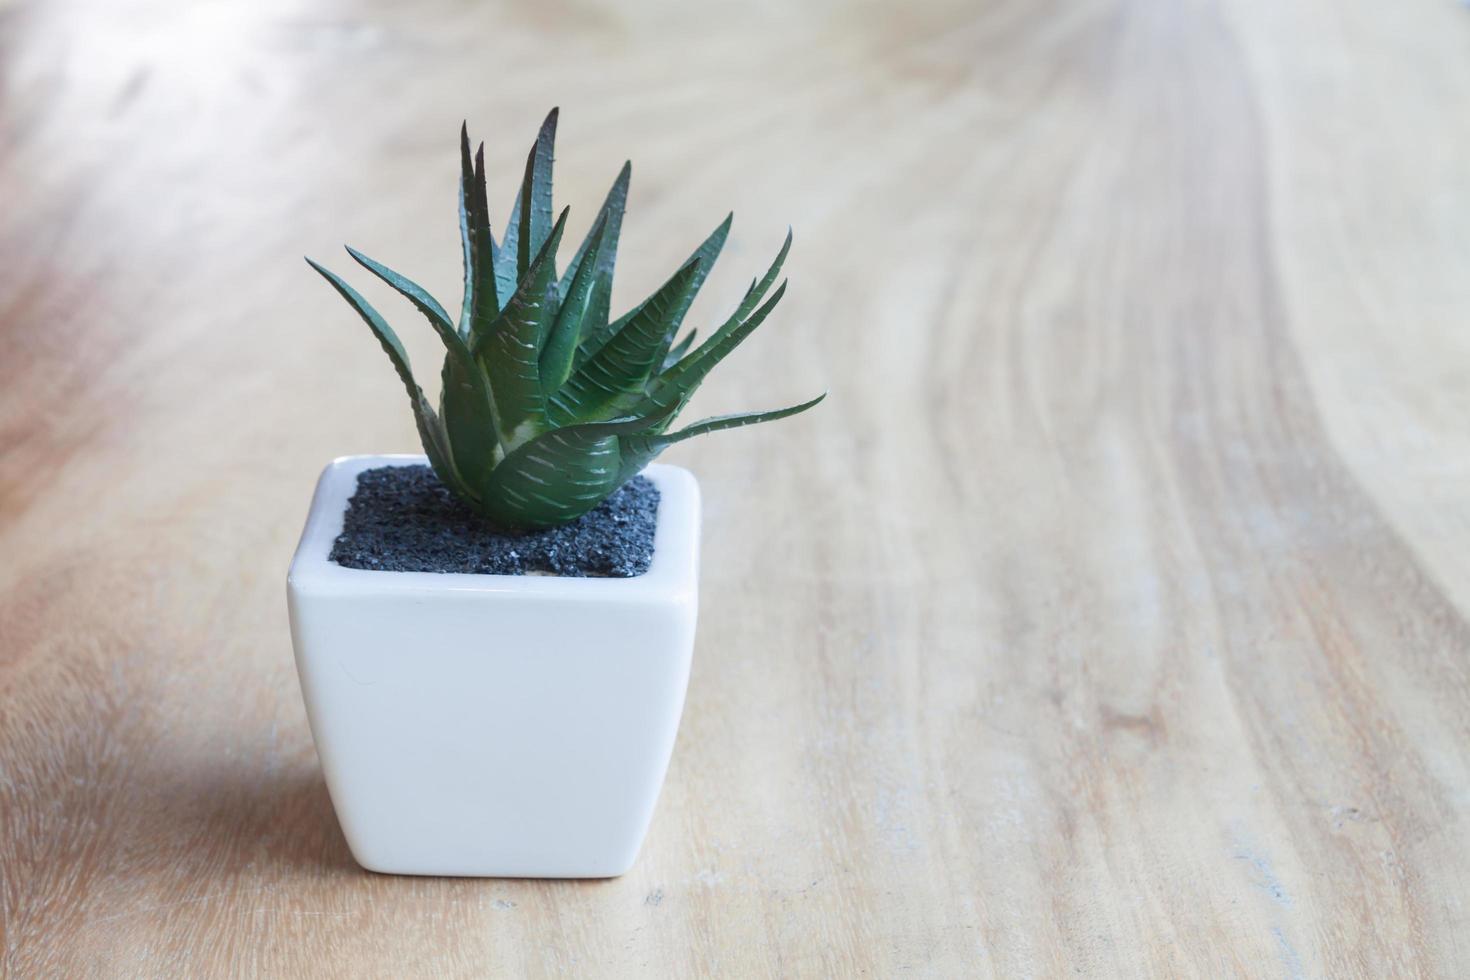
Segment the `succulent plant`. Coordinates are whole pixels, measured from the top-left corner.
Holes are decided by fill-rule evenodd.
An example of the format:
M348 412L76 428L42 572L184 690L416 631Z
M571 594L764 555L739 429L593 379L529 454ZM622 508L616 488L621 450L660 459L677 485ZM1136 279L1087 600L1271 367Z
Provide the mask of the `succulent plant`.
M609 496L667 447L696 435L795 415L819 403L825 395L786 409L709 417L672 433L668 427L712 368L764 321L784 294L785 281L771 293L791 243L790 232L766 274L751 285L733 314L696 347L694 330L675 342L685 315L726 240L733 216L727 217L662 287L618 319L609 318L612 275L631 171L625 162L584 240L560 276L555 265L568 210L552 219L553 146L559 111L551 110L529 154L521 187L499 243L489 227L482 143L472 158L467 127L462 128L459 212L464 264L464 294L457 322L423 287L350 247L351 257L410 301L434 328L446 349L437 413L413 377L406 352L387 320L341 277L307 258L370 326L407 389L424 450L437 476L454 495L498 526L513 529L541 529L575 520Z

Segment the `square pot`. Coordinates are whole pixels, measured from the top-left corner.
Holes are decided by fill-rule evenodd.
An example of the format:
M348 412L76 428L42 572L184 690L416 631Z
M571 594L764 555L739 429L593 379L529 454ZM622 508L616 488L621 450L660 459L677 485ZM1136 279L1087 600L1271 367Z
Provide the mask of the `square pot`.
M617 876L630 869L645 835L672 751L687 686L696 620L700 501L697 483L684 469L653 463L643 473L660 489L654 557L647 573L627 579L397 572L345 568L328 560L360 472L377 466L425 464L424 456L341 457L324 469L288 577L288 602L295 655L309 721L335 810L356 861L371 871L406 874L580 878Z

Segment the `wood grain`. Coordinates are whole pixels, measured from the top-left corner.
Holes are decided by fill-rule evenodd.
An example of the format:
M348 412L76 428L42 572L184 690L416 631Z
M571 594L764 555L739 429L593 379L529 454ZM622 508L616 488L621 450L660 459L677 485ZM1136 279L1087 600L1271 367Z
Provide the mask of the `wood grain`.
M0 966L6 976L868 976L1453 977L1470 975L1470 422L1470 11L1446 0L757 3L717 11L668 2L491 5L278 0L246 4L9 0L0 9ZM793 286L777 317L705 388L696 412L784 404L828 386L829 402L802 419L697 441L669 454L701 476L707 505L701 627L683 730L651 834L633 873L593 883L395 879L357 870L338 831L304 720L285 621L283 575L318 468L334 454L413 450L413 426L383 355L298 256L335 257L345 240L456 296L455 139L461 118L482 134L503 209L534 126L551 103L563 106L558 183L581 229L625 156L636 162L617 303L636 300L733 206L736 231L695 318L726 308L794 225ZM410 352L427 365L436 341L403 311Z

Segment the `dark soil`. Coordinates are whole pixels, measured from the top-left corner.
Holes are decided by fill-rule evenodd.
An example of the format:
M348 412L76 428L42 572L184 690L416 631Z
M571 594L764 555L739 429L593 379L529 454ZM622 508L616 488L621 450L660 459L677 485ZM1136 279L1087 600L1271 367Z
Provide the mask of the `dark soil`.
M538 572L573 577L634 577L647 571L653 555L659 491L646 477L635 477L586 515L566 525L542 531L512 532L498 530L453 497L427 465L379 467L362 472L344 518L344 529L334 543L329 559L342 566L368 570L517 575Z

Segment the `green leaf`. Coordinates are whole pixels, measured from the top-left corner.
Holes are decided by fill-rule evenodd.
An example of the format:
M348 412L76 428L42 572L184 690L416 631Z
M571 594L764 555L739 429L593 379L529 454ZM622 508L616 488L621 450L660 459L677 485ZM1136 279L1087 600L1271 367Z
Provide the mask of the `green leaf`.
M422 287L413 281L349 246L344 246L351 257L410 301L430 322L448 347L452 340L457 341L459 347L465 346L447 312L438 301Z
M483 342L474 352L489 380L498 436L505 452L510 453L546 428L547 422L539 368L541 344L549 328L555 306L554 257L564 230L567 213L564 209L548 238Z
M440 304L418 284L348 246L347 251L358 262L412 302L433 326L447 351L441 374L441 413L456 469L470 486L477 487L488 477L497 460L497 441L489 389L483 374L477 368L470 348Z
M566 211L552 220L552 180L558 111L550 111L529 154L501 244L497 243L489 221L483 143L472 152L466 124L460 134L459 220L464 266L464 294L455 318L419 284L349 248L354 259L410 301L434 328L446 349L438 415L413 377L404 346L379 313L338 276L311 262L371 327L409 394L424 452L449 490L481 513L509 528L536 528L564 524L597 505L666 447L704 433L786 417L814 406L821 398L782 410L707 418L675 433L666 430L705 376L766 318L784 294L785 284L775 286L791 244L790 232L765 277L753 282L728 320L699 344L692 329L679 338L684 318L729 236L731 216L723 221L668 281L617 321L608 317L613 275L632 168L625 163L608 192L589 231L559 278L556 253L565 233Z
M702 434L787 418L808 410L826 398L825 392L815 398L800 404L777 410L761 412L731 414L703 419L675 433L651 432L632 433L620 439L622 470L620 474L624 482L669 446ZM648 417L660 417L656 414Z
M611 276L615 260L631 174L631 163L626 161L599 210L591 230L567 267L560 281L561 296L566 298L588 252L596 248L596 258L591 262L594 278L604 274Z
M641 398L650 375L662 362L678 326L678 318L688 306L689 297L699 277L699 261L695 259L686 265L638 310L637 314L586 363L548 400L548 412L555 425L606 418L620 414L624 403Z
M660 436L666 445L671 445L696 436L718 431L778 420L799 414L815 406L824 400L827 393L826 392L808 401L782 409L759 412L735 413L707 418L692 424L677 432Z
M568 270L568 275L572 276L570 287L563 295L553 325L541 354L540 368L543 391L548 397L564 384L571 372L572 362L585 318L591 303L598 274L599 257L607 232L605 215L594 228L589 238L592 244L585 263L578 263L575 272ZM601 281L610 281L605 276Z
M697 270L691 289L682 307L676 310L673 318L676 329L719 255L727 238L733 219L733 214L729 214L721 224L695 251L681 267L681 271L693 263L698 263ZM660 290L604 329L595 333L585 335L580 343L574 368L579 368L597 354L610 339L615 336L657 296L667 287L667 283Z
M777 279L792 244L792 232L788 227L788 232L781 248L764 276L748 290L740 305L728 320L726 327L743 320L760 305L765 294Z
M673 345L665 357L660 370L666 370L673 365L686 354L692 345L698 333L697 329L693 329L680 340Z
M461 177L458 190L458 210L463 260L463 295L460 322L466 333L473 316L477 270L480 259L476 252L474 204L474 175L466 120L462 122L461 137Z
M461 133L461 179L459 185L459 216L464 266L464 285L459 327L461 335L468 336L477 310L482 304L498 308L493 273L494 246L489 227L483 175L483 143L477 156L472 163L467 125L463 123ZM487 269L489 282L485 283Z
M359 314L372 331L392 363L409 396L423 448L440 480L461 498L475 502L477 497L466 485L454 466L444 428L413 377L407 354L396 334L378 312L360 294L334 273L307 257L308 264L324 277Z
M721 347L722 352L719 356L707 362L697 377L701 378L763 320L778 300L773 300L759 318L747 325L733 344L721 346L722 342L733 332L742 328L742 322L755 310L779 274L792 243L792 235L789 228L787 235L780 250L765 274L760 280L754 280L736 309L729 318L711 337L711 346ZM692 331L670 351L660 371L666 372L676 364L688 351L694 339L696 331ZM697 378L691 384L698 385ZM686 394L692 393L692 386Z
M496 249L494 261L496 283L502 309L508 304L520 281L518 266L518 248L521 208L519 192L515 199L505 226L504 239Z
M770 299L743 322L728 322L694 351L666 370L649 384L647 398L634 410L647 411L658 411L686 402L709 372L761 324L784 296L786 285L784 281Z
M683 356L683 350L676 358L672 350L663 367L665 374L650 387L657 398L664 391L659 404L665 404L669 393L685 401L711 369L730 352L763 321L784 294L784 282L770 302L757 311L757 307L779 274L791 247L793 233L789 230L780 250L761 280L754 281L730 318L718 328L701 350L700 357L670 374L670 370ZM680 346L685 349L693 339L692 332ZM665 392L671 386L674 392ZM752 317L752 310L758 314Z
M485 331L500 311L500 290L497 282L496 261L496 247L489 223L484 170L484 148L482 142L476 150L471 176L469 226L473 269L468 271L471 276L466 308L461 312L460 333L473 341L477 331Z
M520 198L520 223L518 247L518 278L524 281L534 258L538 255L549 235L552 224L552 188L554 143L559 110L554 107L544 121L527 159Z
M546 432L517 449L500 464L482 499L481 511L494 522L507 528L528 529L549 527L572 521L597 505L623 483L619 437L645 432L665 422L663 415L568 426Z
M578 333L584 336L586 332L606 330L610 315L610 303L612 288L612 277L609 273L599 275L593 289Z

